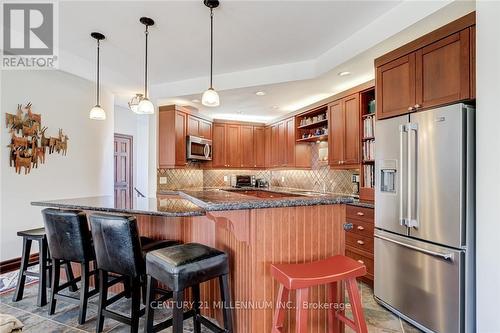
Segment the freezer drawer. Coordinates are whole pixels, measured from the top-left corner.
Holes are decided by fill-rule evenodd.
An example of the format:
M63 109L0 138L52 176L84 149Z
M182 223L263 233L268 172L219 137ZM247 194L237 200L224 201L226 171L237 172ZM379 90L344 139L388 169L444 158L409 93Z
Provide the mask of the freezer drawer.
M464 276L464 251L454 250L385 232L376 229L375 236L375 270L374 293L377 299L381 301L409 319L423 326L429 331L440 333L446 333L463 332L464 322L463 310L464 294L463 282Z

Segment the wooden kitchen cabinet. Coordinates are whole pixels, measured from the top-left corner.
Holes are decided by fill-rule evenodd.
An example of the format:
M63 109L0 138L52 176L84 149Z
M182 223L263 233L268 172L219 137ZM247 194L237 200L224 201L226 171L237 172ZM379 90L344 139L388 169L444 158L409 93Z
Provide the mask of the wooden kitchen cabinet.
M180 111L174 106L165 106L159 108L159 125L158 148L158 164L159 168L172 168L185 167L187 163L186 156L186 145L187 123L188 114Z
M209 121L196 117L192 115L188 115L187 126L187 135L200 137L203 138L208 139L212 139L212 125Z
M378 58L375 60L376 72L376 111L377 119L382 119L467 100L475 99L475 13L473 12Z
M309 145L305 143L299 145L296 141L295 124L295 117L292 117L274 124L270 126L270 163L269 167L300 168L311 168L311 149Z
M296 153L295 148L296 144L295 127L295 117L285 120L284 124L286 133L285 134L285 153L284 166L291 167L295 166L295 161Z
M254 126L250 126L242 125L240 128L240 135L241 143L238 149L242 150L241 151L241 167L247 167L251 168L255 167L255 159L254 136Z
M226 124L226 157L227 167L237 168L241 166L241 160L242 152L240 144L240 140L241 130L240 125Z
M213 126L212 151L212 167L217 168L222 168L227 166L226 159L226 125L219 123L214 123Z
M412 111L412 107L416 104L415 93L415 87L416 83L415 76L416 72L415 63L415 54L412 53L384 65L376 69L376 105L378 119L401 115Z
M254 167L262 168L266 166L266 148L267 144L266 139L266 129L263 127L253 127L253 138L254 160Z
M332 102L329 106L329 164L334 167L352 167L360 163L360 121L359 98L359 94L356 93L337 101Z

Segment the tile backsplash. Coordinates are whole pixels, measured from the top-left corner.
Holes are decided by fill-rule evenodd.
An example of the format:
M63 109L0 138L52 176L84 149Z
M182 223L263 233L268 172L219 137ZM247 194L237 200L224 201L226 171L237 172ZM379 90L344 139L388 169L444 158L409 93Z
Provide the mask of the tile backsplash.
M325 161L319 161L324 158L322 152L323 148L323 144L312 144L312 168L307 170L297 170L293 169L279 170L262 170L218 169L202 170L195 165L191 165L184 169L158 169L157 177L158 187L158 191L172 190L199 187L224 187L230 185L231 175L253 175L257 178L261 178L267 180L271 186L295 188L318 191L323 191L342 194L355 194L356 186L351 181L352 174L359 174L359 170L338 170L330 169Z

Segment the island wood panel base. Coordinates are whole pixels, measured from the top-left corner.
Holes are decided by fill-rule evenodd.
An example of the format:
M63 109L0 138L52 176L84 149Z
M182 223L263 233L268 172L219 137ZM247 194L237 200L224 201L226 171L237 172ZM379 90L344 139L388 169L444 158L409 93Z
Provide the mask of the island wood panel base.
M270 275L270 263L300 263L323 259L336 254L343 254L345 246L344 234L342 226L345 219L345 205L336 205L325 205L213 212L208 212L206 216L192 217L161 217L137 215L140 234L156 239L175 239L185 242L197 242L220 249L228 253L230 262L230 287L234 309L234 326L237 333L252 333L271 332L272 320L279 285ZM220 296L218 282L214 280L201 285L201 298L204 306L203 313L222 322L222 314L219 307ZM327 332L327 309L309 309L309 332ZM310 289L309 302L312 306L327 304L325 286ZM291 308L286 317L284 332L295 332L295 291L290 293ZM116 292L120 291L122 285L116 285L112 290ZM79 271L75 266L75 274Z

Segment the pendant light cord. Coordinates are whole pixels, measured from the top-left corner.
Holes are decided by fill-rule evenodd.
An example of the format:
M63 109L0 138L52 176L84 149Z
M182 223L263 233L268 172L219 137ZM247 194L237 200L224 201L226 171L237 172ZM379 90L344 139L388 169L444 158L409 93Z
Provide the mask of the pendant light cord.
M211 29L210 35L211 33L210 42L210 87L212 90L213 86L212 84L213 82L213 8L210 8L210 31Z
M100 105L100 95L99 91L100 83L99 65L100 59L100 40L97 40L97 83L96 90L97 105Z
M147 100L148 96L148 89L147 85L148 79L148 34L149 34L148 30L148 26L146 24L145 37L145 94L144 96Z

